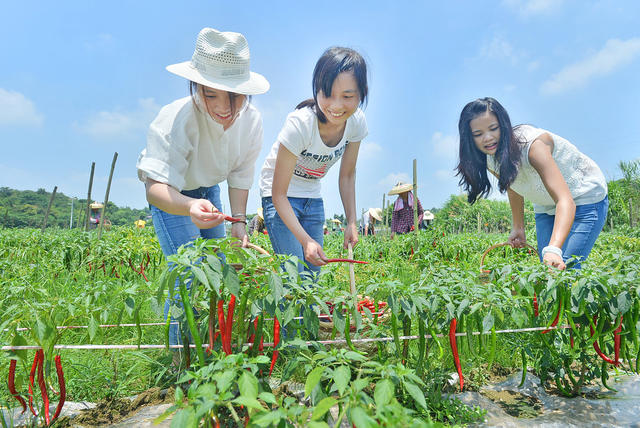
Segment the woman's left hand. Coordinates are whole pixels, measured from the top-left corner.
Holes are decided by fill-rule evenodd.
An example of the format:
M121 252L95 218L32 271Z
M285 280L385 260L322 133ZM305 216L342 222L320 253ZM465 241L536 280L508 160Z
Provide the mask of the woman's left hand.
M231 233L232 237L238 238L241 242L243 247L247 248L248 242L248 236L246 233L246 226L244 222L237 222L232 224Z
M353 248L358 242L359 240L358 231L355 223L351 223L346 226L344 233L344 248L347 249L350 242Z
M548 252L544 255L543 262L544 264L548 266L556 268L560 270L565 270L566 266L561 256L558 255L553 253Z

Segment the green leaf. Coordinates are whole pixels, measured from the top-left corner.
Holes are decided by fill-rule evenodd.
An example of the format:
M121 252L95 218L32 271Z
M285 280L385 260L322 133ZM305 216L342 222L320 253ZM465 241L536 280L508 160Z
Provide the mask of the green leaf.
M344 353L345 358L346 358L352 361L358 361L363 362L361 361L366 361L366 357L365 357L361 354L357 352L352 351L348 351Z
M377 407L380 408L389 403L394 396L395 388L393 382L389 379L384 379L376 384L374 395L374 399Z
M223 277L225 286L229 289L230 293L236 296L240 296L240 285L236 270L229 265L224 265L223 270Z
M244 371L240 377L238 381L239 392L242 397L254 399L258 397L258 381L256 377L248 371Z
M194 410L191 408L186 408L177 412L173 418L171 422L171 428L197 427L197 423Z
M493 315L490 311L489 313L487 313L483 319L482 323L484 332L490 331L493 326L495 321Z
M349 383L351 378L351 372L348 366L342 365L334 369L333 375L333 379L336 386L340 395L343 395L345 390Z
M308 375L305 384L305 397L310 396L311 392L320 381L324 370L323 366L314 368Z
M268 281L269 281L269 285L271 289L273 297L275 302L280 302L284 293L282 280L280 276L273 272L270 271Z
M261 400L268 404L276 404L277 402L276 398L275 398L274 394L267 392L261 392L258 396Z
M243 396L241 396L231 401L234 403L241 405L243 405L249 408L260 410L265 410L265 409L262 405L256 398L252 398Z
M372 428L380 426L376 422L372 417L368 415L362 407L356 407L351 409L350 416L350 421L354 424L356 428L368 428L370 427Z
M130 296L126 298L125 303L125 307L127 314L131 317L133 313L134 307L135 309L135 300L131 297Z
M191 270L200 283L202 283L206 288L210 288L209 287L208 279L204 272L200 267L193 265L192 264L191 269Z
M457 313L457 318L460 318L465 309L469 306L470 302L468 298L467 300L466 297L458 306L456 313Z
M318 420L322 418L330 408L334 406L337 402L336 398L330 397L324 397L315 407L311 419L314 420Z
M411 396L423 409L428 410L424 394L420 388L416 385L412 383L408 382L404 382L403 385L407 391Z
M89 341L92 342L96 335L98 331L99 327L99 325L94 316L92 315L89 321L88 329L89 335Z
M306 423L306 426L309 428L329 428L329 426L326 422L322 421L315 421L311 420Z
M251 418L251 423L263 427L268 427L276 425L280 421L284 418L286 418L286 416L282 410L278 409L277 411L265 412L258 416Z

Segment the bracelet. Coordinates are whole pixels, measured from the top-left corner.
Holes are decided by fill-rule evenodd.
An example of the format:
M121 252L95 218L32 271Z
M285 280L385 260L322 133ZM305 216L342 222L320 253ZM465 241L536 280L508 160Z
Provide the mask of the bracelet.
M549 245L545 247L544 247L541 252L542 257L543 259L546 253L551 253L557 255L562 258L563 254L562 249L555 246Z
M239 221L234 221L233 224L240 223L244 223L246 227L247 223L246 220L237 220Z
M232 217L237 218L241 217L246 219L246 214L244 213L236 213L232 214Z

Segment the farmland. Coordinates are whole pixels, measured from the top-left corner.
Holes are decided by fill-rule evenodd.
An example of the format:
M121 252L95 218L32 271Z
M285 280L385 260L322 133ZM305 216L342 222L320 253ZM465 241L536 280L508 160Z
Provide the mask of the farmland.
M482 419L482 409L470 409L441 391L477 390L497 373L510 373L525 367L541 379L550 393L566 396L580 395L584 386L598 381L607 385L611 373L638 372L640 298L639 273L640 240L631 233L603 232L582 271L551 272L528 251L501 247L489 252L480 268L481 255L489 246L506 241L506 234L453 233L442 227L390 239L380 235L363 237L354 250L354 258L370 263L355 266L357 296L352 295L347 264L326 265L317 284L297 272L294 261L261 255L252 250L233 248L229 241L211 242L198 241L174 257L175 270L168 270L152 230L115 227L98 241L94 234L77 231L18 229L0 229L1 329L2 345L42 347L42 378L49 389L59 390L54 357L59 354L66 381L67 401L92 401L135 394L154 386L175 387L175 406L170 410L175 424L187 425L262 426L327 426L329 408L338 406L338 418L360 426L464 424ZM171 365L176 350L165 349L167 331L162 312L168 290L191 301L184 309L172 304L170 322L179 322L192 349L181 353L180 366ZM16 359L15 390L27 401L35 349L20 349L0 356L0 373L9 374L10 358ZM346 257L340 233L326 236L325 250L329 257ZM303 402L276 385L281 381L304 384ZM61 349L61 345L127 345L128 349ZM5 388L0 397L5 406L21 406ZM34 410L42 416L44 397L32 392ZM271 252L267 236L258 236L253 242ZM218 247L227 255L227 264L219 263ZM51 391L51 402L59 401ZM143 345L160 345L154 350Z

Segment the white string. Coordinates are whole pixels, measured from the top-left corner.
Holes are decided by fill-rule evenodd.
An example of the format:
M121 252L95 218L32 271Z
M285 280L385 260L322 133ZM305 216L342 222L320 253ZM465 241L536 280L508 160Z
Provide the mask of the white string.
M55 345L54 349L96 350L127 350L150 349L182 349L184 345L155 345L151 344L139 345L96 345L87 344L83 345ZM496 334L531 332L546 330L566 329L572 327L569 325L564 325L553 327L534 327L519 329L495 330ZM394 337L382 337L378 338L373 338L351 339L351 343L363 343L386 342L393 341ZM347 344L347 339L335 339L331 340L305 341L305 345L320 344L326 345L339 344ZM30 350L39 349L42 347L35 345L26 345L22 346L3 346L0 350L5 351ZM421 338L417 335L411 336L400 336L399 340L413 340ZM481 332L473 331L471 335L485 335L492 334L492 331ZM272 342L263 343L263 347L274 347ZM455 336L467 336L467 332L458 332ZM242 345L249 347L253 345L253 341ZM433 339L432 335L428 334L424 336L427 339ZM435 337L444 337L446 334L436 334ZM195 344L191 344L189 348L195 348ZM203 349L210 344L202 344Z

